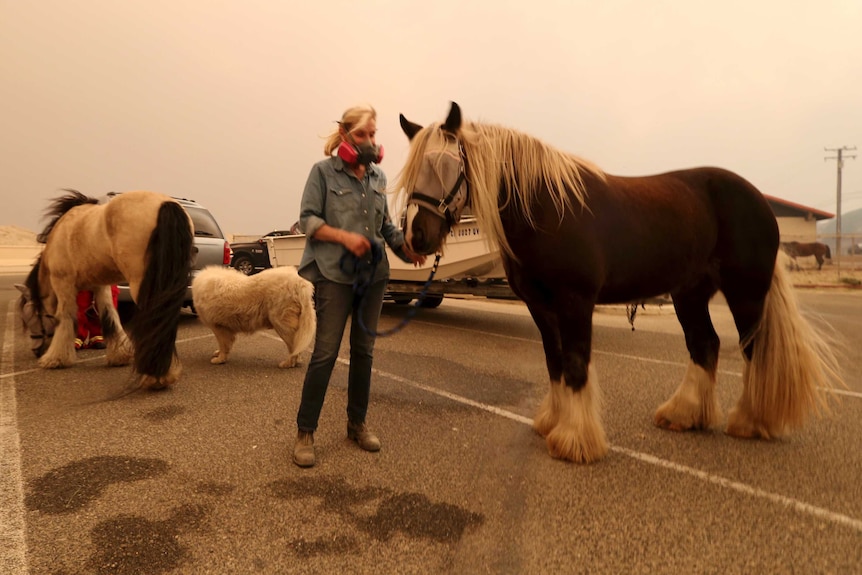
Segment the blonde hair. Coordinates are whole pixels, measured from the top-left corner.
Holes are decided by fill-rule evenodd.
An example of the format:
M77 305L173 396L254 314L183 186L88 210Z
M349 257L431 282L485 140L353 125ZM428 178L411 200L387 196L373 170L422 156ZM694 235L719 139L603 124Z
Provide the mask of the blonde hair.
M513 202L517 203L529 225L536 228L533 210L536 197L543 189L548 191L561 221L565 211L573 209L575 205L586 208L586 194L582 174L586 173L605 181L605 173L593 164L583 159L556 149L533 137L505 127L465 122L457 134L468 160L467 173L471 191L471 209L491 246L498 246L509 256L516 259L503 231L500 213L502 208ZM395 186L401 203L405 203L410 191L414 189L423 165L422 160L426 151L441 149L446 146L446 135L437 123L420 130L412 139L406 163Z
M371 105L359 105L347 109L343 114L341 119L338 123L338 128L333 131L327 138L324 147L324 154L328 157L332 155L334 151L338 149L342 141L341 128L349 133L358 128L364 127L371 120L376 120L376 111Z

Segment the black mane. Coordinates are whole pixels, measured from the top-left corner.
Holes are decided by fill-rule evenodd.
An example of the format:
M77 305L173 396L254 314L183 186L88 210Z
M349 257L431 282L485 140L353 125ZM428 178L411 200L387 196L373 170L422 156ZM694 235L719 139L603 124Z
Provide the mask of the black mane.
M44 310L44 305L42 299L39 282L39 276L41 260L41 255L38 256L25 281L25 285L28 289L30 294L30 301L32 302L34 313L41 314ZM22 311L27 301L23 294L19 301L19 307Z
M63 189L68 194L54 199L45 213L45 218L52 218L41 233L36 237L39 243L46 243L49 235L59 218L73 208L81 205L90 204L98 204L98 200L87 196L73 189Z

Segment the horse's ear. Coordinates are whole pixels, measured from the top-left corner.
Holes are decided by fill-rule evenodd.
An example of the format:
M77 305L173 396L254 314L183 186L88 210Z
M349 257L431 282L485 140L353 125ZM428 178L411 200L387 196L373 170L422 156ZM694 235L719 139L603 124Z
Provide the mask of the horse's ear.
M26 296L29 296L29 290L25 285L21 284L14 284L15 288L17 288L20 292Z
M442 127L446 131L454 135L455 135L461 126L462 122L461 110L457 103L451 101L451 107L446 120Z
M406 119L403 114L399 114L400 125L410 141L423 127L417 124L415 124Z

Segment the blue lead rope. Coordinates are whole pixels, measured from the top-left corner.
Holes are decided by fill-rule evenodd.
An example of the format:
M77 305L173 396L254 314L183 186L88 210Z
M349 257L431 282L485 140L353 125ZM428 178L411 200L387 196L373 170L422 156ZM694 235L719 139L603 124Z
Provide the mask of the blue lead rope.
M429 277L423 286L418 297L399 324L382 332L375 332L367 328L364 322L361 307L364 295L373 281L377 267L383 257L383 247L377 242L371 241L370 259L356 256L346 249L339 262L339 266L344 273L352 274L354 278L353 287L354 295L360 299L360 307L357 311L358 323L365 333L378 337L384 337L395 334L408 324L418 312L437 271L441 255L437 254Z

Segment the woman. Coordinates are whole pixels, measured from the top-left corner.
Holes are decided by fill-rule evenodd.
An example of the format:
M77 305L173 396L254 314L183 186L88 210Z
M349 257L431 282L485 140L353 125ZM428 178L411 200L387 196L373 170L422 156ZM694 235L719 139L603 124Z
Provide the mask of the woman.
M312 467L315 463L313 434L316 430L326 391L337 357L348 317L352 317L350 335L350 357L348 381L347 436L366 451L379 452L380 440L368 428L365 421L369 400L373 350L377 326L389 273L389 264L381 242L386 242L403 261L421 265L426 258L409 252L402 233L391 221L385 191L388 180L379 166L384 151L376 143L376 112L371 106L357 106L347 110L324 146L325 159L314 165L306 183L301 203L299 224L308 237L299 269L300 275L314 283L317 330L315 345L306 373L297 420L298 431L293 458L299 467ZM354 282L358 270L374 270L373 276L360 278L364 289L354 291ZM371 256L381 257L374 267ZM373 241L380 249L372 249Z

